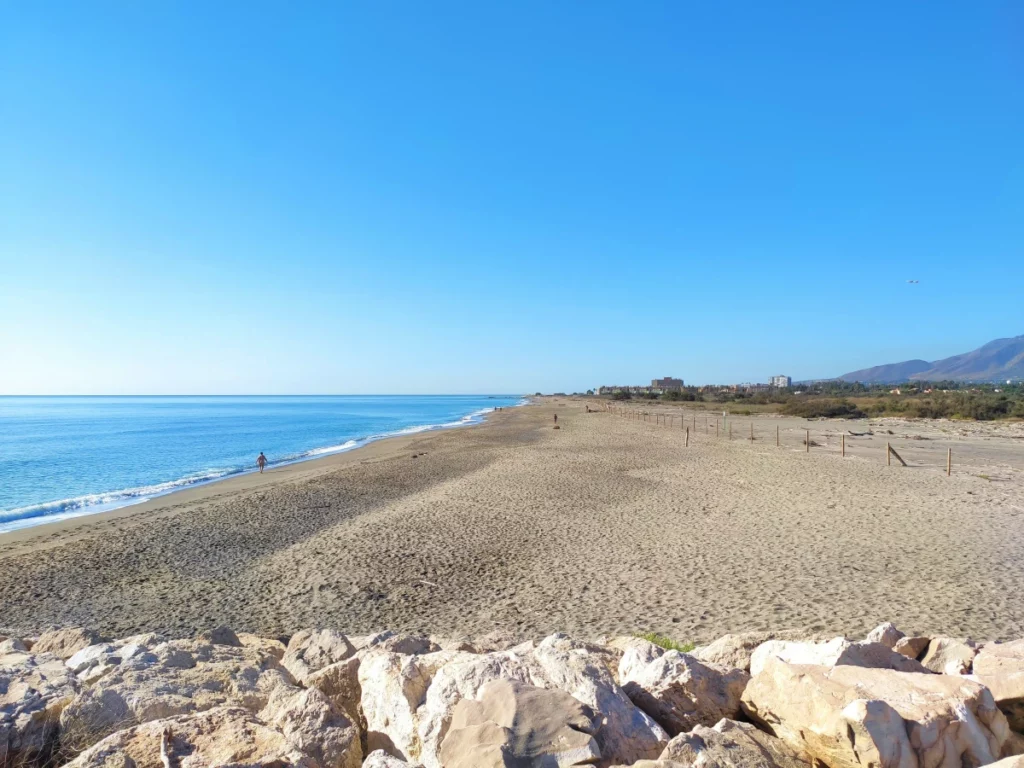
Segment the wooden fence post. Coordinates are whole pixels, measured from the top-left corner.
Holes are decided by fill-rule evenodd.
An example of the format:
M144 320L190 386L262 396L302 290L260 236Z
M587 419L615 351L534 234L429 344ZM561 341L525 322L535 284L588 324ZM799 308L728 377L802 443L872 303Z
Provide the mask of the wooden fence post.
M716 438L720 436L719 427L719 418L716 417Z
M841 454L844 458L845 456L845 433L841 435Z
M753 424L751 421L750 426L750 441L753 442L754 440Z
M779 427L777 424L776 431L776 445L778 448L780 444L779 433Z
M810 443L809 433L809 429L805 429L805 452L809 453Z
M685 447L688 447L689 443L689 428L686 429L685 442Z
M730 420L728 423L728 439L730 440L732 439L731 434L732 436L732 423Z
M886 447L886 462L887 466L891 466L891 450L889 442L887 440Z
M947 477L951 476L951 448L947 448Z

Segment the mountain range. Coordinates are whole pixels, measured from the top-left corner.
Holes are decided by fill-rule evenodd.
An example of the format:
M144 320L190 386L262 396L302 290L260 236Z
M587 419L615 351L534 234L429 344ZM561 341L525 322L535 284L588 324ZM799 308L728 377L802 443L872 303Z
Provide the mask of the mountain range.
M948 380L985 382L1024 378L1024 335L994 340L972 351L932 362L919 359L882 365L847 373L837 378L847 382L878 383L895 383L913 380L937 381Z

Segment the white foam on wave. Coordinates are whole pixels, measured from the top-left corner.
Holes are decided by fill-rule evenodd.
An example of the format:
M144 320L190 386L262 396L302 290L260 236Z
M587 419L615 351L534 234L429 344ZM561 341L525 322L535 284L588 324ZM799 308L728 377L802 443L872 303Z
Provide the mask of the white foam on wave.
M248 468L217 469L210 469L168 482L47 502L4 511L0 509L0 533L50 522L56 522L76 517L104 512L139 503L192 486L208 483L236 474L246 474L256 471ZM276 466L287 465L353 450L381 439L480 423L486 415L494 411L495 407L486 407L449 422L412 426L389 432L376 434L360 439L352 439L338 445L316 448L271 463ZM524 398L512 407L529 404L529 398Z

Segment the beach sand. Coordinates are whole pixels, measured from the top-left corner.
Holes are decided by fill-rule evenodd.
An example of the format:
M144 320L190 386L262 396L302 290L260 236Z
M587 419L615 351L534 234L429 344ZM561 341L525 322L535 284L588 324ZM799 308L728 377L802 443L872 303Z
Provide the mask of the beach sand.
M1024 636L1024 444L1018 427L989 428L945 423L833 422L734 417L732 442L698 420L688 449L678 407L647 409L674 416L670 426L585 411L583 401L544 398L533 405L495 413L482 425L382 441L358 451L195 488L118 511L0 535L0 630L29 635L52 626L89 625L115 636L153 630L180 636L221 624L266 635L289 634L304 627L331 626L356 635L382 629L453 635L480 635L499 629L530 637L558 630L584 637L647 631L702 643L727 632L787 627L859 635L886 619L906 631L1001 639ZM888 439L914 467L884 466L884 441ZM873 431L874 435L848 436L846 458L839 457L839 433ZM955 447L954 475L945 477L945 450ZM818 445L805 454L802 443L804 426ZM775 447L776 424L784 445ZM751 420L758 439L748 440Z

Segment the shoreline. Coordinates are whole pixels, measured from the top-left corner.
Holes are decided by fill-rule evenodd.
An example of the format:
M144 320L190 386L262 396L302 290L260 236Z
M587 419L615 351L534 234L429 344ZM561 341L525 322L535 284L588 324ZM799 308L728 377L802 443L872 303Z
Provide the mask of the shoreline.
M200 505L229 495L248 492L264 487L311 479L350 465L394 458L410 449L416 441L439 433L482 427L500 412L493 409L473 421L460 424L430 426L415 432L370 438L349 449L328 454L281 462L260 473L256 470L248 470L193 484L137 502L132 502L102 511L82 514L59 520L46 521L0 533L0 561L22 551L9 552L10 546L29 543L34 538L52 538L60 534L71 534L94 523L103 524L126 520L136 515L151 515L167 508L166 513ZM51 548L41 543L30 549L40 551ZM518 408L531 404L528 399L523 403L508 408ZM62 538L61 545L69 539Z
M74 523L80 518L96 519L101 516L164 501L175 495L254 475L267 474L273 471L353 453L380 442L447 430L481 425L492 414L496 412L497 405L486 409L479 409L463 416L457 421L433 424L412 425L390 433L384 433L349 439L336 446L310 449L293 458L282 459L272 464L261 474L256 468L238 468L217 476L185 483L192 475L187 474L180 478L143 487L104 491L77 498L85 498L142 491L146 488L183 483L179 486L150 494L140 493L138 497L126 496L120 501L100 503L76 508L75 512L61 512L14 518L0 523L2 525L26 520L39 521L0 531L0 546L4 543L6 537L36 528ZM76 499L67 499L50 502L43 502L19 509L0 511L0 515L65 503ZM521 407L530 403L530 398L523 396L520 401L508 408Z

